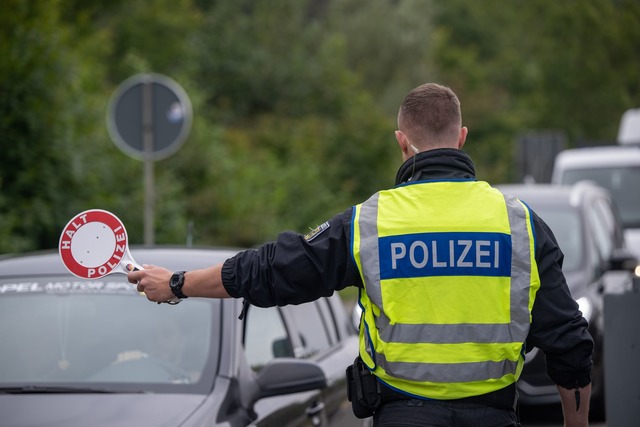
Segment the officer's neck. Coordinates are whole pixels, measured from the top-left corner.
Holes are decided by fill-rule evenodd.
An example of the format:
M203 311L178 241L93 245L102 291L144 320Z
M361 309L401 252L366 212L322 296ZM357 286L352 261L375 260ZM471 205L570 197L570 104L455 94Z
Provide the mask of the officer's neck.
M475 168L472 159L462 150L450 148L439 148L418 153L405 161L398 171L396 178L396 185L408 182L437 179L475 179Z

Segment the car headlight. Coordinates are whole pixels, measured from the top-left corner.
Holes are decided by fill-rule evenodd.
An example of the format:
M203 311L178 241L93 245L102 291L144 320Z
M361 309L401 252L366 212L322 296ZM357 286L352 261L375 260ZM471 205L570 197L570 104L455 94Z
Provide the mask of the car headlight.
M579 309L582 313L584 318L589 322L590 321L593 310L592 303L586 297L582 297L576 300L576 301L579 307Z

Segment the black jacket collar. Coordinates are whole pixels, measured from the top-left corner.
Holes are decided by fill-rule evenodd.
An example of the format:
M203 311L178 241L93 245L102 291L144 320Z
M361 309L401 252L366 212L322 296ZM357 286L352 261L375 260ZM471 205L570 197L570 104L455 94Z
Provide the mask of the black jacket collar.
M441 148L421 152L404 162L398 171L396 178L396 185L412 181L443 179L475 179L475 169L473 161L467 154L460 150L448 148Z

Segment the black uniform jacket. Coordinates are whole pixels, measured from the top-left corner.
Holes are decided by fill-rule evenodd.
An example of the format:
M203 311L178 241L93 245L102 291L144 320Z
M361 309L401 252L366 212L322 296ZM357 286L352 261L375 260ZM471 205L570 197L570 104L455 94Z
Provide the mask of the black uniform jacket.
M243 298L254 305L262 307L303 303L331 294L348 286L363 286L359 273L350 252L352 208L335 216L306 236L291 231L281 233L275 242L268 243L258 248L245 251L226 261L223 266L222 277L225 288L232 297ZM591 376L593 340L587 330L587 322L579 312L577 304L571 296L561 269L563 255L551 231L545 223L534 213L533 217L536 237L536 257L541 283L532 311L532 321L526 347L538 347L545 353L549 377L556 383L566 388L588 385ZM409 181L458 178L475 178L475 169L471 158L462 151L454 149L436 149L420 153L406 161L398 171L395 185Z

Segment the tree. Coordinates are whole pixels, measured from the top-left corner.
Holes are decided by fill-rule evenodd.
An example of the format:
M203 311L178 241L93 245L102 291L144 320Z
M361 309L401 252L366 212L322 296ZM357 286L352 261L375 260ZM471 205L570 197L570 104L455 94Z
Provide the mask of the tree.
M206 240L250 246L275 237L276 232L285 228L304 231L368 194L373 187L390 181L388 155L393 148L383 137L390 134L387 119L379 112L358 78L347 66L343 38L323 31L323 23L310 16L304 3L290 0L278 0L268 4L248 2L220 2L208 10L199 42L208 54L201 57L198 86L202 88L207 108L222 128L216 137L196 141L183 152L191 153L176 175L183 176L194 190L190 216L200 218L197 227ZM217 153L202 157L202 153Z
M613 140L622 111L640 105L639 57L640 4L633 0L594 0L589 2L515 1L347 0L213 0L99 0L88 2L77 0L7 0L0 5L0 198L0 253L56 247L61 227L80 210L97 207L114 211L127 225L132 244L142 241L143 164L122 154L109 139L105 124L106 106L117 85L135 73L152 72L168 75L186 88L195 110L192 132L182 149L170 158L155 163L157 243L183 243L191 223L196 244L254 245L273 238L283 228L304 231L375 191L390 186L400 159L393 136L397 108L406 92L422 82L433 81L451 86L462 99L464 123L471 129L466 150L474 157L479 178L497 182L510 180L514 140L521 131L532 129L563 129L573 143L582 139Z
M76 197L87 187L78 178L84 163L83 154L78 149L81 144L92 136L93 128L85 124L95 109L93 98L84 95L87 75L94 72L91 61L77 62L69 46L71 33L68 28L61 24L57 11L60 5L58 1L36 1L26 2L10 0L0 5L0 54L3 59L0 65L0 139L2 158L0 174L0 251L8 252L51 247L59 236L58 226L78 204Z
M465 148L474 156L482 176L494 181L508 181L515 136L525 129L556 129L565 131L571 142L582 139L613 141L622 111L640 102L637 74L629 71L640 66L638 51L640 21L639 4L633 1L594 0L589 2L519 1L507 2L490 0L478 3L453 0L438 6L435 18L435 62L443 79L457 91L463 103L465 120L470 128L469 143Z

